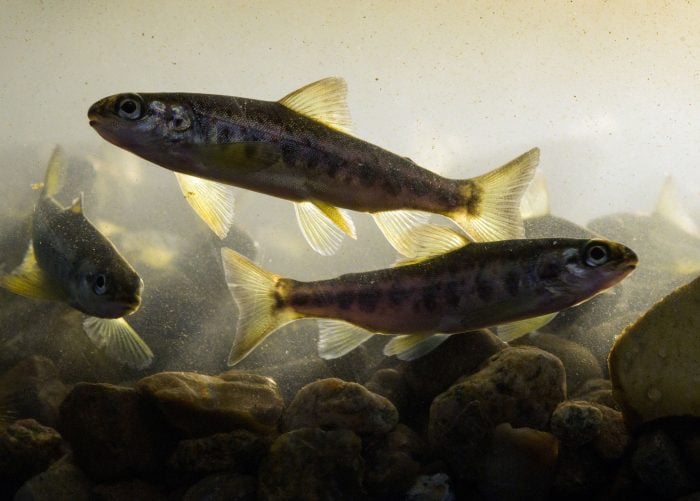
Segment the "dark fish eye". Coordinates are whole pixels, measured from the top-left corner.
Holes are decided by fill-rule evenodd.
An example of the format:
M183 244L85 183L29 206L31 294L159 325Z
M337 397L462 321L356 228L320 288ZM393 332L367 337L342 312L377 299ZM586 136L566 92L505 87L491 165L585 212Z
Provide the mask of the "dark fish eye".
M94 279L92 287L93 291L96 295L104 295L107 291L107 279L106 275L102 274L97 274Z
M610 255L610 250L608 246L600 242L591 242L584 248L584 260L587 265L593 267L600 266L608 262Z
M139 96L131 95L122 98L117 102L116 111L119 116L126 119L135 120L141 118L143 115L143 103Z

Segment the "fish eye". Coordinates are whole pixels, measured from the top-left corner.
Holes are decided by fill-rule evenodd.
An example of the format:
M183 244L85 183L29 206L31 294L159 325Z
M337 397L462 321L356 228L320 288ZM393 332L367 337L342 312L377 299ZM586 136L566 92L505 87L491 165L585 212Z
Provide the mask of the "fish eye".
M97 274L93 281L92 288L94 293L99 296L103 295L107 292L107 288L108 284L106 275L102 274Z
M139 96L129 95L119 100L116 107L116 112L120 117L132 120L138 119L142 117L143 105L142 101Z
M591 242L584 248L584 260L587 265L593 267L600 266L608 262L610 255L610 250L608 246L600 242Z

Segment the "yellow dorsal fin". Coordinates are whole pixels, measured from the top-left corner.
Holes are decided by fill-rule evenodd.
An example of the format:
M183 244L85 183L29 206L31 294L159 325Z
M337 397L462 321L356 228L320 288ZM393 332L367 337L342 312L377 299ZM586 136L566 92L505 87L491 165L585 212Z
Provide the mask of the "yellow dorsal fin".
M63 150L58 146L56 146L53 151L48 164L43 187L43 192L44 196L54 197L60 190L64 182L63 157Z
M83 212L82 205L83 207L83 194L81 193L80 195L73 200L69 209L72 213L78 214L82 214Z
M346 101L347 89L346 83L342 78L330 77L309 84L291 93L279 100L280 104L292 110L327 126L345 133L351 133L351 121Z
M700 236L700 230L695 222L680 202L679 194L675 188L670 175L665 180L655 208L654 213L661 216L678 228L691 235Z
M0 276L0 286L16 294L30 298L43 299L61 300L65 297L62 291L50 280L39 266L35 257L32 242L30 241L28 249L22 262L19 266L8 275Z

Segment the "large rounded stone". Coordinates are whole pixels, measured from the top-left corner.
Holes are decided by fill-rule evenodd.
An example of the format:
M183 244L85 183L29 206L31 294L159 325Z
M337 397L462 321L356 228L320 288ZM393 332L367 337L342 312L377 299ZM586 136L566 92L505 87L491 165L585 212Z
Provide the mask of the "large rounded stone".
M335 378L330 378L311 383L300 390L285 412L284 421L284 429L289 430L304 428L349 429L359 434L373 435L384 434L393 429L398 422L398 412L392 403L384 397L371 392L359 384L346 382Z
M225 432L242 429L265 433L274 432L283 408L283 402L275 381L265 377L236 371L231 371L218 377L186 372L165 372L146 377L138 382L137 388L155 402L169 423L186 437L204 436L219 432Z
M316 428L306 428L292 431L279 436L270 449L270 454L264 459L259 472L259 497L268 501L305 499L314 500L349 500L366 499L366 494L362 485L364 462L361 456L362 442L356 434L347 430L336 430L326 431Z
M160 468L167 447L164 435L164 423L158 419L157 412L137 390L105 384L78 383L65 399L60 409L60 429L63 435L71 444L76 463L93 479L106 481L131 475L152 473Z
M676 290L655 305L636 322L624 330L616 342L609 356L609 364L614 396L621 406L628 426L633 426L665 416L700 416L700 336L700 276L689 284Z
M83 471L73 463L70 456L68 454L53 464L45 471L31 478L18 490L14 497L14 501L54 501L58 500L83 501L91 501L91 491L93 484Z
M181 500L186 501L255 501L258 499L257 494L257 482L255 477L233 473L219 473L206 477L188 489Z

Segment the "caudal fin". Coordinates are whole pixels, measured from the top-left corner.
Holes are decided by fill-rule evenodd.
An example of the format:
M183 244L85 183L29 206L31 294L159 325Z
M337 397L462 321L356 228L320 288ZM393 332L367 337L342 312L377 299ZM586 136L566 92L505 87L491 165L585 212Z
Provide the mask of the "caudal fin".
M222 248L221 252L227 285L238 308L238 324L233 344L229 356L228 365L233 366L243 359L268 336L277 329L287 323L300 317L288 308L280 308L277 301L276 284L281 277L264 270L248 259L229 248Z
M524 231L520 208L522 196L533 177L539 162L539 148L534 148L506 164L481 176L463 182L463 191L468 200L466 206L447 215L457 222L467 233L472 238L477 241L491 241L524 238Z

